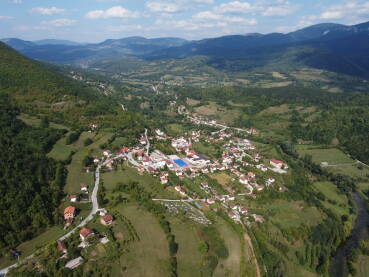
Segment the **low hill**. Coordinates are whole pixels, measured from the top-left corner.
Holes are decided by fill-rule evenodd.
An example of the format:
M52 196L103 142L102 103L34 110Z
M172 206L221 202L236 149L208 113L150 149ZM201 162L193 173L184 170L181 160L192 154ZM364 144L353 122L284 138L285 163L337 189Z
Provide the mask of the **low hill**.
M16 99L18 103L24 110L41 112L50 114L50 116L68 119L74 123L87 113L94 114L105 113L112 100L91 88L83 86L79 83L60 74L55 67L37 62L29 59L21 55L13 49L3 43L0 42L0 92L9 94L12 98Z

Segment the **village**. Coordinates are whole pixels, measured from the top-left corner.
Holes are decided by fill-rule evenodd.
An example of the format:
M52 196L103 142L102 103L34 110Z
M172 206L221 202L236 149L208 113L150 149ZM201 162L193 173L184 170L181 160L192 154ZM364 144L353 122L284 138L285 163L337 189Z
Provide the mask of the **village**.
M250 220L258 222L265 221L262 216L249 212L247 207L235 204L238 198L256 198L257 194L270 187L282 193L286 189L283 185L277 183L275 175L287 173L288 165L282 161L275 159L265 159L257 151L256 146L244 136L255 135L258 131L254 129L243 130L222 125L213 120L208 120L192 116L188 116L192 123L199 125L203 124L222 129L208 134L200 129L187 132L179 137L170 137L163 131L157 128L149 138L147 130L139 138L136 147L122 147L117 154L109 150L103 152L105 160L103 164L107 170L113 170L115 164L124 161L134 168L141 174L147 173L158 178L161 184L172 188L178 199L153 199L163 202L165 206L175 210L179 202L189 203L195 208L199 210L223 209L230 218L237 223L250 224ZM213 187L207 182L200 182L199 187L204 193L200 195L194 191L188 190L180 183L186 179L193 182L199 177L211 174L221 173L222 171L231 176L231 183L222 185L222 190ZM222 144L222 152L219 158L211 159L193 150L193 144L201 141L210 144ZM154 147L149 147L157 142L166 143L175 150L176 154L167 155ZM194 221L207 222L206 218L200 216Z
M181 111L195 126L202 125L212 126L221 130L215 131L205 131L200 128L186 132L181 136L173 138L160 129L153 130L150 135L147 129L138 139L136 146L120 148L116 153L107 149L103 150L103 156L92 159L99 173L100 167L104 171L112 171L116 169L116 165L124 163L128 166L135 169L140 174L148 174L158 179L159 183L172 192L174 199L151 199L164 205L169 213L173 215L181 214L198 224L207 225L212 224L205 213L209 211L222 211L232 221L243 226L248 226L253 222L262 223L266 220L260 215L250 211L246 204L240 204L239 200L254 199L266 189L271 188L282 193L287 189L282 184L278 183L276 175L286 174L289 166L284 162L274 158L268 159L262 157L254 143L246 137L258 134L258 130L232 128L218 123L214 120L208 120L187 114L183 108ZM68 234L57 240L56 245L62 256L60 258L66 260L65 267L72 270L84 263L84 258L80 256L71 259L68 255L67 238L77 229L79 233L78 249L85 249L96 243L106 244L110 241L106 234L85 226L91 220L94 213L97 221L103 226L111 226L116 218L104 208L99 208L95 202L96 210L91 211L91 216L83 219L74 203L96 201L96 195L92 195L89 186L85 184L80 184L80 193L67 196L69 204L64 210L64 230L76 225ZM220 145L220 155L216 158L210 158L194 149L194 144L203 142L212 145ZM230 181L220 186L213 186L210 182L204 181L202 177L222 173L230 177ZM163 143L174 151L170 154L165 154L154 147L158 142ZM199 191L194 191L185 186L185 181L198 186ZM91 130L96 129L97 125L91 124ZM97 179L95 186L99 183Z

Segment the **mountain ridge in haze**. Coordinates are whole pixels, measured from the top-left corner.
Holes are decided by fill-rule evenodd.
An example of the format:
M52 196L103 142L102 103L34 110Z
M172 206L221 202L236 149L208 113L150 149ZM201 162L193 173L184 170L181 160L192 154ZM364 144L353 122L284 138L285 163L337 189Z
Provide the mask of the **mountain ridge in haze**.
M231 35L194 41L188 41L178 38L164 38L148 39L141 37L131 37L120 39L109 39L97 44L79 45L34 45L34 43L17 39L4 41L28 57L45 61L77 65L89 65L97 61L117 59L124 57L133 57L145 60L179 59L197 56L208 56L208 65L224 71L245 71L272 65L280 65L293 67L306 66L361 77L369 77L369 22L349 26L332 23L324 23L311 26L285 34L280 33L260 34Z

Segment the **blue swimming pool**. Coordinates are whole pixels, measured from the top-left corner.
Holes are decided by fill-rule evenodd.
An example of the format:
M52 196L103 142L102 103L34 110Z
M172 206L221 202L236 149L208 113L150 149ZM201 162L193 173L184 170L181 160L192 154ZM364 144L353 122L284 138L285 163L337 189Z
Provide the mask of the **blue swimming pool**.
M183 167L187 166L187 163L181 159L177 159L173 161L178 165L178 166Z

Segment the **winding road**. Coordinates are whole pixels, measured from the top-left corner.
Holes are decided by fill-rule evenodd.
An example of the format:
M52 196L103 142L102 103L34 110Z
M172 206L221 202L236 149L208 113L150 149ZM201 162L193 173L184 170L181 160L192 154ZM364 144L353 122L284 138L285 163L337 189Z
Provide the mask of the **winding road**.
M95 183L93 191L91 196L92 208L91 212L89 214L80 224L64 235L58 239L62 241L69 237L73 234L80 228L84 226L93 219L93 216L99 211L99 207L97 199L97 195L99 187L100 181L100 174L101 164L99 164L96 169L95 174ZM6 276L6 275L11 269L16 267L20 265L30 259L34 257L34 254L32 254L18 262L12 265L7 267L0 270L0 276Z

